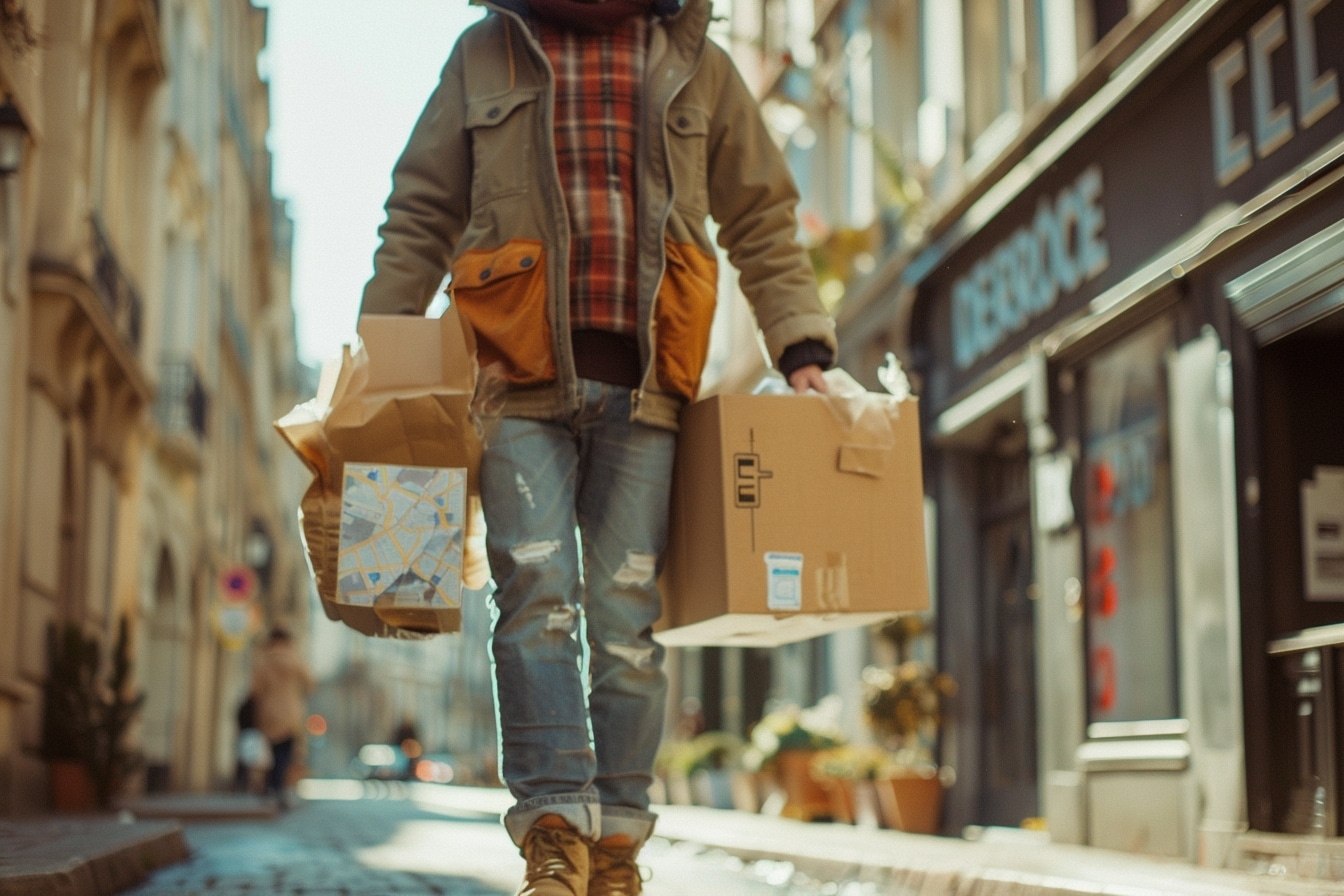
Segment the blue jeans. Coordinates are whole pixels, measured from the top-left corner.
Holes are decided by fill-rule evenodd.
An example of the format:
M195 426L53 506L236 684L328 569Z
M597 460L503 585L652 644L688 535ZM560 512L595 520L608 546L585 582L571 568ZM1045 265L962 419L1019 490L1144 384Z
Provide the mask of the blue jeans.
M655 816L647 810L653 763L661 737L667 686L663 668L663 648L650 637L661 610L657 581L666 540L675 433L630 421L632 395L628 389L580 379L581 409L554 421L507 417L493 422L479 473L489 558L495 584L491 646L503 777L517 802L503 820L516 843L542 814L559 814L588 838L623 833L638 841L648 838Z

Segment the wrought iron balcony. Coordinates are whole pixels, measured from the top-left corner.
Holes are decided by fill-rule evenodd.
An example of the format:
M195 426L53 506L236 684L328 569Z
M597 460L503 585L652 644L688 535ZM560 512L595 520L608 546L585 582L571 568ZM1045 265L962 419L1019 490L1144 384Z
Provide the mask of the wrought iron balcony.
M161 363L158 390L154 408L155 420L165 436L181 436L194 435L197 440L204 441L207 433L209 397L193 362L186 360L167 360Z
M91 219L95 255L94 268L94 286L117 331L126 341L133 351L138 351L141 338L143 304L139 292L124 269L110 241L100 216L96 212Z

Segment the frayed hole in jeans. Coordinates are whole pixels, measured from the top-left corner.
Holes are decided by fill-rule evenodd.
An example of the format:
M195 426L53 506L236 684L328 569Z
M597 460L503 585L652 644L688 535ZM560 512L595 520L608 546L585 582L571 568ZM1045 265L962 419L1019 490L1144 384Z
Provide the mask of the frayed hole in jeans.
M546 631L558 631L566 633L572 633L576 627L577 613L573 607L563 606L552 610L548 613Z
M542 563L550 559L560 548L560 540L551 540L547 541L530 542L517 545L510 550L510 554L514 561L520 565L533 565Z
M650 553L633 551L627 551L625 562L612 578L616 585L630 585L643 586L649 584L653 580L656 569L656 556Z
M626 645L615 645L603 644L606 651L613 656L623 661L633 668L639 670L645 670L652 667L654 650L652 647L634 647Z

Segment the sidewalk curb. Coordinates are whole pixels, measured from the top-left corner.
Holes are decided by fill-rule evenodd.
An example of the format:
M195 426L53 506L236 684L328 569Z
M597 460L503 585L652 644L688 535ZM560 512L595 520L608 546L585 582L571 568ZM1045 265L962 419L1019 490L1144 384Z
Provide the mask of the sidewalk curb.
M121 802L119 808L142 820L168 820L189 823L235 821L262 821L276 818L280 811L274 802L257 797L231 794L206 794L183 793L141 797Z
M816 880L872 883L887 891L912 894L953 892L957 896L1282 896L1319 896L1344 893L1344 886L1334 882L1286 878L1195 866L1181 861L1107 854L1093 848L1054 844L1037 848L1050 859L1033 859L1021 845L973 843L931 836L849 826L814 825L805 822L744 816L716 826L715 814L725 811L698 807L660 806L656 836L718 850L748 862L774 862ZM787 841L792 851L786 852L774 844Z
M909 894L953 893L957 896L1298 896L1344 895L1344 884L1203 867L1178 860L1127 854L1068 844L1025 845L1011 842L977 842L857 826L805 822L712 808L677 805L656 805L655 838L725 853L746 862L773 862L816 880L873 883L888 891ZM409 788L416 798L485 816L498 815L512 803L508 793L497 789L413 785Z
M0 859L0 896L112 896L145 879L152 870L186 859L189 852L180 824L165 822L139 822L124 824L105 819L0 823L0 840L19 845ZM7 867L19 872L7 873Z

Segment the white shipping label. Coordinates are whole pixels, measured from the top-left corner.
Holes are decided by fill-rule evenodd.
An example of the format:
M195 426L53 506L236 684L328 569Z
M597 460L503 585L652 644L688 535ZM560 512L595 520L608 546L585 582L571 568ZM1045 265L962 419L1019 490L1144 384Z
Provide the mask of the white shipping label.
M763 556L767 567L767 610L774 612L796 612L802 609L801 585L802 581L803 555L795 553L768 552Z

